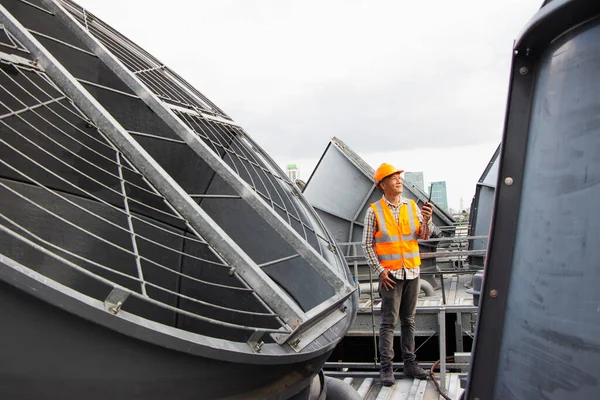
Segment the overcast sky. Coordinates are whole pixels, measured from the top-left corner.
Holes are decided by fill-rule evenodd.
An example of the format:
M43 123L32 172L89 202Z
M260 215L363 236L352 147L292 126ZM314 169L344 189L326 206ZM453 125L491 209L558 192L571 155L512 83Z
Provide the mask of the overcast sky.
M500 141L503 126L513 41L542 4L542 0L457 0L453 1L303 0L211 0L75 0L81 5L145 49L182 76L234 119L283 167L289 163L299 164L302 179L307 179L331 137L337 136L375 168L384 161L407 171L422 171L426 182L447 180L449 206L458 210L461 197L465 207L470 205L477 181Z

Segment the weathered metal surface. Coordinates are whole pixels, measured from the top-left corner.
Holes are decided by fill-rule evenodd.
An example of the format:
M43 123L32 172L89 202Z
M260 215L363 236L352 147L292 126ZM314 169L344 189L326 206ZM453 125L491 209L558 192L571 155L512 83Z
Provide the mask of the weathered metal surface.
M491 236L468 388L468 399L544 398L551 399L597 398L599 382L597 372L600 361L600 300L599 235L600 215L596 210L600 193L600 125L598 121L600 106L600 24L600 2L555 0L548 3L533 17L520 38L516 41L510 87Z

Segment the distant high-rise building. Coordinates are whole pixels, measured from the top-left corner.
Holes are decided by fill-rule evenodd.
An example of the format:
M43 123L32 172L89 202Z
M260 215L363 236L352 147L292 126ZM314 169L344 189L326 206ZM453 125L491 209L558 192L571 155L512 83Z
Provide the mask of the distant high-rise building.
M300 173L299 169L296 164L288 164L287 167L287 174L290 179L292 182L296 182L296 180L300 179Z
M424 191L424 183L423 172L405 172L404 175L404 181L412 184Z
M436 206L445 210L448 211L448 206L446 185L446 181L440 181L436 182L432 182L429 187L428 191L431 190L431 198L432 202L434 202Z

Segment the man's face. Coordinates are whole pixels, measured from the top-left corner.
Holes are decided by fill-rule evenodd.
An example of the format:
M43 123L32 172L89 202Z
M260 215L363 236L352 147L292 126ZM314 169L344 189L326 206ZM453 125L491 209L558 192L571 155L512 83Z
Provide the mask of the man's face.
M392 195L397 195L402 194L403 189L403 185L401 177L399 172L386 177L380 183L380 185L385 194Z

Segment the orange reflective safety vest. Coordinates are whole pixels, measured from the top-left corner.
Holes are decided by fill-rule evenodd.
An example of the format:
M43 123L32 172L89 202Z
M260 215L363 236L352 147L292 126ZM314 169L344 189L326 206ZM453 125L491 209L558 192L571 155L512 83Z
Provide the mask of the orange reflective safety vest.
M416 203L412 200L400 205L399 214L399 222L397 223L388 203L382 198L377 202L370 204L373 210L377 221L377 231L374 236L375 242L375 251L381 266L388 269L395 270L400 269L404 265L408 268L415 268L421 264L419 255L418 234L420 227Z

